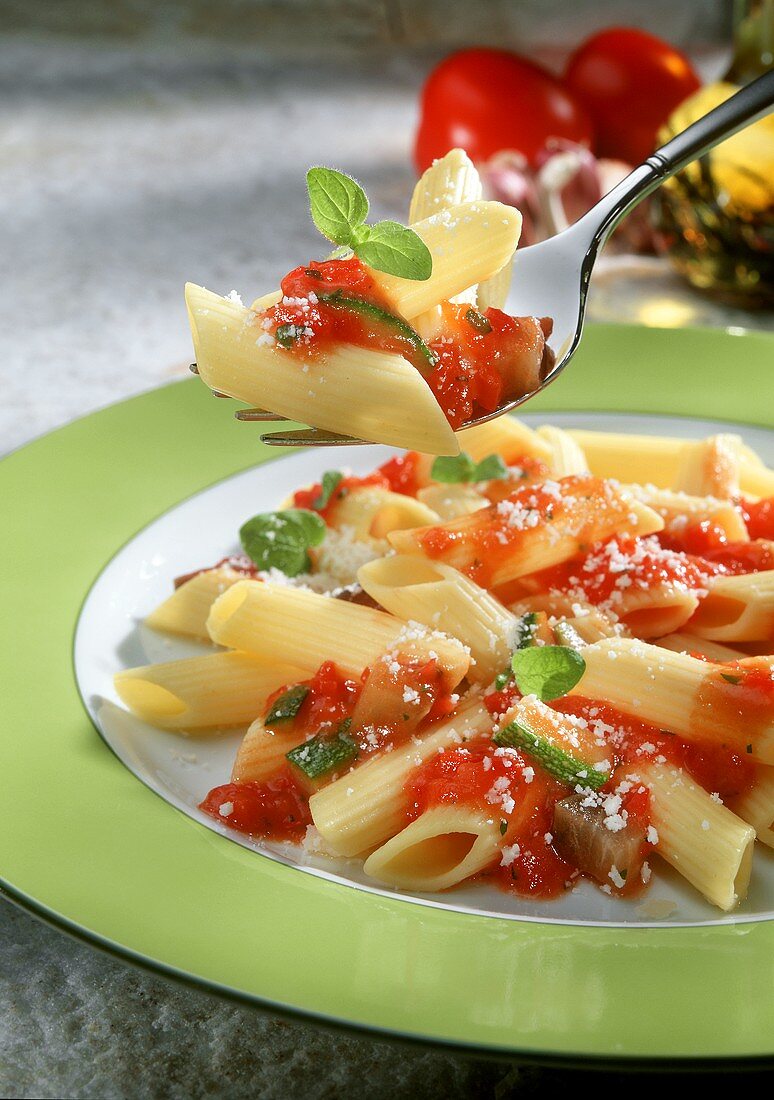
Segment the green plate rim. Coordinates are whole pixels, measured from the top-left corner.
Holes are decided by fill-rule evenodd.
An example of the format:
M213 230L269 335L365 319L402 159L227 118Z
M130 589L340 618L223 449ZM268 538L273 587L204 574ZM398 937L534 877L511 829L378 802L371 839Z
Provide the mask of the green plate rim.
M514 1043L515 1034L503 1042L484 1041L480 1038L470 1041L429 1029L426 1033L413 1026L408 1032L382 1023L365 1021L350 1014L341 1015L263 995L253 990L240 989L189 968L182 968L161 958L156 958L72 918L58 908L14 884L8 875L0 877L0 888L8 898L47 922L114 955L172 978L296 1018L310 1019L319 1024L356 1030L406 1041L441 1045L460 1052L497 1057L516 1057L534 1062L569 1065L617 1065L657 1067L660 1063L695 1068L701 1065L738 1064L751 1068L770 1063L774 1049L739 1049L691 1054L679 1051L607 1050L557 1045L556 1041L529 1046L522 1033ZM589 395L582 387L592 384L601 384L606 379L596 377L600 370L594 359L595 352L603 360L614 357L616 345L627 340L646 364L648 360L648 344L655 348L663 341L675 343L675 351L696 358L696 367L707 371L704 352L709 349L732 351L729 341L743 339L751 350L746 368L765 385L772 382L766 370L774 369L774 338L764 333L744 334L736 330L731 333L703 329L664 330L615 325L611 326L590 326L576 364L540 401L530 406L529 411L586 411L579 402L579 394ZM130 419L143 402L147 407L146 419L154 422L156 405L167 418L171 409L170 397L174 395L174 405L195 413L227 451L226 471L202 484L197 482L190 491L146 515L142 523L128 532L122 544L132 539L139 530L172 506L229 477L238 469L245 469L271 457L280 459L282 455L266 454L264 449L246 461L244 427L240 440L233 434L233 426L226 427L221 406L216 414L201 398L202 387L193 380L170 385L115 404L63 427L10 453L0 465L0 483L7 472L8 460L20 459L23 468L26 456L36 448L56 446L59 439L66 439L59 452L64 451L75 433L83 433L85 424L100 425L100 419L111 413L114 420ZM725 391L722 410L713 402L706 402L692 413L670 408L668 415L682 415L747 423L753 426L774 427L774 415L767 423L747 415L735 415L729 407L730 395ZM651 378L651 390L637 393L637 386L618 385L619 405L622 390L628 389L627 412L665 412L664 407L650 408L642 406L646 392L653 393ZM400 899L381 900L380 907L386 909L396 905L413 911L417 921L435 922L440 911L417 906ZM684 944L691 933L708 929L647 929L660 936L684 936ZM320 891L351 889L297 874L290 869L289 874L317 883ZM461 917L468 923L468 939L476 922L494 918L457 914L455 922ZM117 549L115 541L110 552L92 574L91 583ZM606 929L573 929L573 934L580 938ZM118 764L124 776L135 784L135 780L111 752L112 765ZM759 929L762 925L724 926L733 933L737 928ZM617 411L611 407L592 402L595 411ZM668 384L674 380L661 367L662 381ZM544 925L520 925L522 929L549 928ZM126 445L126 441L113 439L114 446ZM80 610L70 622L71 634ZM637 930L626 931L625 936L638 936ZM0 573L0 592L3 587L5 576ZM637 381L636 372L629 370L629 377ZM774 945L774 937L767 936L769 946ZM78 604L79 610L85 596L80 597ZM139 802L144 800L130 797L130 801ZM745 397L738 389L737 397ZM99 433L99 426L91 434ZM192 476L200 476L198 469ZM88 448L84 460L89 457Z

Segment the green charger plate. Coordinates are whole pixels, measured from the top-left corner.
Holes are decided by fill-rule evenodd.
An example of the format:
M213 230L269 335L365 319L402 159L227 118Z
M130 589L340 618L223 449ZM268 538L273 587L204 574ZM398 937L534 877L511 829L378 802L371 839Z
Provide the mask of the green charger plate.
M378 1032L539 1059L597 1060L758 1059L774 1055L774 921L684 928L611 928L525 923L438 909L351 889L260 858L177 812L129 773L100 739L81 705L71 666L73 632L84 596L109 557L151 519L209 484L278 455L258 442L256 429L241 425L193 379L157 390L88 416L25 447L0 463L0 498L11 521L0 550L0 596L4 612L0 656L6 675L0 735L0 880L7 895L56 925L135 962L262 1005ZM528 411L627 411L716 418L774 428L774 338L764 334L591 325L573 366Z

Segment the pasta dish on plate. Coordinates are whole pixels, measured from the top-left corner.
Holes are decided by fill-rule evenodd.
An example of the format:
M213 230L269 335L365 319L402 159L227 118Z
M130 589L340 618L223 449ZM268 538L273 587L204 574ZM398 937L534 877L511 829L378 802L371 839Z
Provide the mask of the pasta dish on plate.
M233 555L182 577L145 622L155 631L213 642L212 653L119 672L115 686L124 704L145 722L195 738L242 726L245 732L229 775L221 775L200 806L223 830L295 843L333 858L359 858L372 881L408 891L442 892L470 879L491 881L515 895L558 898L586 878L615 899L642 893L665 860L713 905L730 912L744 898L753 869L754 841L774 845L774 475L737 435L722 434L695 441L527 426L506 417L455 433L456 456L399 452L366 477L328 468L274 511L245 517Z

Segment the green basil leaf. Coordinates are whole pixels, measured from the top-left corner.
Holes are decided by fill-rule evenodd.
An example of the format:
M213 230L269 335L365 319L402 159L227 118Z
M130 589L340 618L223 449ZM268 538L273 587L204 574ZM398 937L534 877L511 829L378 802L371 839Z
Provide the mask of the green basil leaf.
M304 685L294 685L275 700L265 719L265 725L271 725L277 722L294 718L298 713L309 692L309 688Z
M313 507L318 510L325 508L344 477L342 471L327 471L322 475L321 487L321 491L313 502Z
M472 481L476 470L476 465L467 453L463 452L456 456L439 456L435 458L431 470L431 478L437 481L450 484L468 482Z
M473 479L475 481L484 481L507 478L508 474L507 466L501 456L497 454L491 454L483 459L476 467Z
M585 660L576 650L563 646L535 646L518 650L513 656L512 665L517 685L523 695L535 695L543 701L548 701L567 694L580 680L585 670Z
M738 675L729 674L725 673L721 673L722 679L727 682L734 685L738 685L741 681L742 677Z
M307 173L307 186L310 202L311 216L317 228L327 238L337 245L349 245L353 243L353 229L364 222L369 210L369 203L364 191L356 181L343 173L324 167L312 167Z
M307 548L319 545L325 537L326 525L316 513L301 509L288 509L283 511L256 515L244 523L239 532L242 548L261 571L276 568L291 577L309 570L311 563Z
M380 271L408 279L422 281L429 279L432 273L432 256L424 241L412 230L393 221L382 221L372 226L366 240L353 246L355 253L363 262Z

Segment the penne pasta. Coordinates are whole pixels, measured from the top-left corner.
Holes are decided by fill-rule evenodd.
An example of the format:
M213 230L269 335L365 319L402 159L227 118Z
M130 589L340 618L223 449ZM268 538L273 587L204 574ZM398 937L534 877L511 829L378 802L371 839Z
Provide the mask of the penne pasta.
M408 529L437 521L438 513L421 501L406 495L371 486L349 490L342 500L336 502L328 515L328 523L335 528L347 528L352 531L356 539L384 539L391 531Z
M690 441L681 438L591 431L580 429L570 429L569 433L582 447L591 471L594 476L616 478L623 482L634 482L666 489L676 489L679 472L686 446ZM747 445L742 444L739 450L739 471L741 492L756 497L774 495L774 471L767 470L756 453Z
M732 801L729 807L735 814L754 828L757 839L770 848L774 848L774 768L763 767L758 770L756 781L749 792Z
M444 748L461 743L491 728L491 716L474 696L458 713L428 734L390 752L373 758L314 794L309 804L314 824L328 845L338 854L352 856L375 849L400 831L406 823L406 801L403 788L407 778L414 768Z
M213 390L302 422L312 406L317 427L341 434L355 434L371 440L436 454L457 454L459 449L450 425L420 372L401 355L341 344L332 352L318 355L312 369L274 344L260 344L262 332L255 314L236 303L189 283L186 287L186 297L199 373L205 383ZM392 410L389 419L384 417L384 408Z
M397 313L411 321L436 305L495 275L510 260L517 246L521 228L521 215L512 207L496 202L477 201L462 203L445 209L413 224L411 228L424 241L433 257L433 271L429 279L421 281L402 278L371 269L370 273Z
M626 483L633 482L652 485L666 489L673 488L686 440L666 437L592 431L579 429L569 429L569 433L582 448L591 472L596 477L615 478Z
M433 163L422 175L415 185L409 211L409 224L414 224L432 216L440 210L445 210L460 204L479 201L483 195L479 174L467 154L461 149L452 149L444 156Z
M628 484L624 488L636 498L653 509L664 519L667 531L673 526L679 531L689 524L697 524L707 520L722 530L729 542L738 542L749 541L749 535L744 521L738 508L730 502L707 496L693 496L683 492L655 488L651 485Z
M646 506L617 491L610 483L583 477L545 483L535 492L531 486L512 495L508 500L438 526L391 533L390 544L400 553L424 554L461 570L475 570L490 588L566 561L578 554L581 546L608 538L614 534L645 535L661 529L664 521Z
M582 475L590 472L581 446L570 434L558 428L548 425L540 427L537 431L538 436L547 444L550 450L549 468L555 477L560 478L572 475Z
M427 810L370 855L364 865L365 872L374 879L394 888L434 892L446 890L484 870L499 858L500 831L492 814L473 807L456 805L434 807Z
M513 257L497 272L497 273L478 285L476 302L479 311L484 312L490 308L504 310L506 305L512 279Z
M435 484L419 490L417 495L419 500L435 512L440 520L446 520L455 519L472 513L488 506L489 502L487 498L483 496L472 486L460 484Z
M385 609L404 620L413 620L460 639L470 649L471 659L468 677L475 682L488 683L503 669L512 654L516 624L516 618L490 594L465 576L448 566L414 555L396 555L375 560L360 568L358 579L365 591Z
M537 433L512 416L506 415L474 427L463 429L457 433L460 449L469 454L475 462L479 462L491 454L499 454L508 466L525 456L547 464L551 461L552 452L550 446Z
M236 726L252 722L261 711L269 695L283 685L303 679L303 671L296 666L271 658L264 659L241 652L226 652L130 669L115 675L115 688L120 698L138 717L163 729L193 732L202 729Z
M469 656L458 642L440 635L408 627L405 623L383 612L303 590L253 581L243 581L231 588L213 604L208 621L211 638L220 644L232 646L266 659L287 662L310 675L326 660L332 661L349 676L358 677L386 652L395 649L408 653L426 654L432 650L445 673L448 689L452 691L468 671Z
M231 777L232 782L267 781L282 767L286 765L286 754L299 743L299 735L292 730L272 729L265 726L263 720L259 718L252 722L241 743L233 767Z
M686 631L707 639L722 642L774 642L774 569L765 572L734 576L721 576L714 579L709 592L686 627Z
M443 157L435 161L422 175L415 186L409 212L409 224L416 223L460 204L478 201L482 199L482 188L479 174L467 154L462 149L452 149ZM454 302L476 303L476 287L471 287L454 296ZM421 332L434 324L433 319L419 317L414 319L415 328Z
M679 630L687 625L699 605L699 598L679 584L664 583L645 589L628 589L621 597L615 608L616 618L629 632L643 639L659 638Z
M215 599L235 583L244 579L244 573L228 568L218 568L203 571L181 585L144 620L145 625L157 630L211 641L206 625L210 608Z
M737 661L747 656L744 652L688 633L674 633L664 637L658 638L655 644L661 647L677 652L703 656L716 663Z
M658 836L656 851L713 904L725 911L730 911L746 896L751 872L755 830L725 806L714 800L683 771L666 766L649 765L639 771L639 779L649 787L651 795L651 819Z
M676 490L699 496L711 496L725 501L740 496L740 452L742 441L739 436L728 434L718 434L701 441L687 443L682 449L674 483Z
M584 649L585 671L581 680L571 690L571 694L604 701L621 711L658 728L668 730L689 741L708 741L732 746L755 762L774 764L774 709L756 687L744 684L745 670L761 669L770 678L774 658L746 658L738 675L720 666L635 639L615 638L600 641Z

